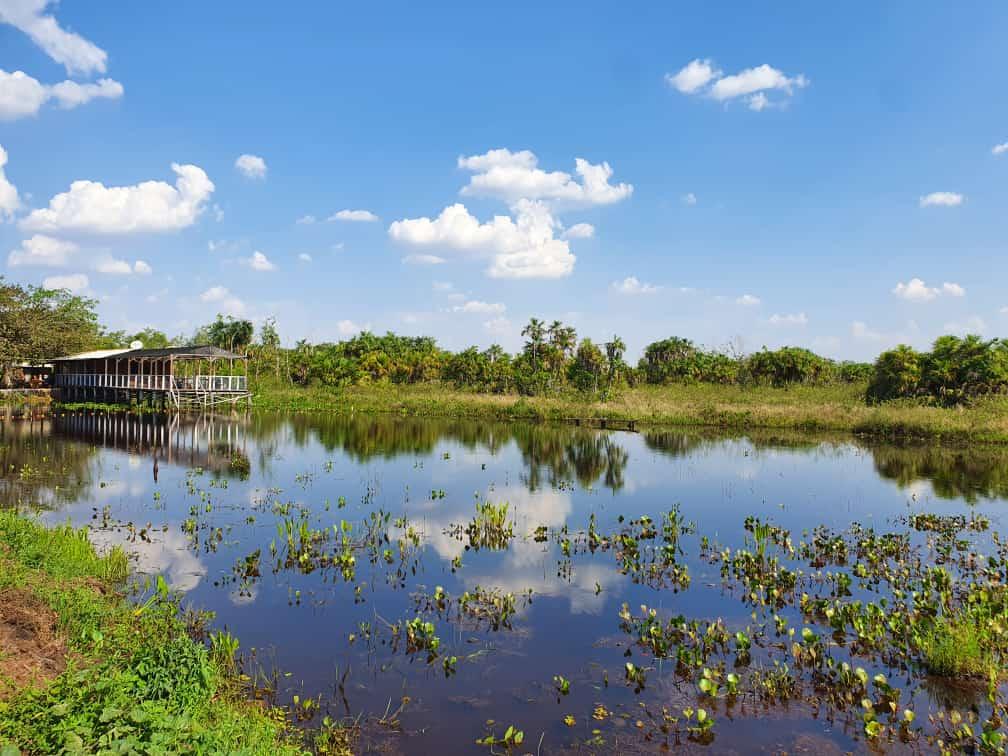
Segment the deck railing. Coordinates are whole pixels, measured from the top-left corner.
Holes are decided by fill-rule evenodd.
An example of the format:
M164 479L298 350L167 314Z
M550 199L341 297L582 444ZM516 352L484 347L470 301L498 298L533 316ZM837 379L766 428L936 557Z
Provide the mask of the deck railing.
M132 375L68 373L53 375L53 385L57 387L82 387L170 391L243 392L247 390L247 377L242 375L218 376L195 376L175 377L163 375Z

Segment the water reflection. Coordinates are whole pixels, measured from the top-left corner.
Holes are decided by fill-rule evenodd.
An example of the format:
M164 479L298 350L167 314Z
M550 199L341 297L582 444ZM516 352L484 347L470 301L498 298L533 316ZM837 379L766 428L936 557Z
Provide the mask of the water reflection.
M195 606L217 612L217 622L290 673L279 696L330 694L339 679L339 714L379 713L406 694L412 702L402 721L414 739L396 746L406 753L451 752L483 735L486 718L514 721L530 732L548 732L554 745L570 737L561 717L569 710L585 721L598 700L633 711L638 699L618 682L628 648L619 631L619 607L646 604L692 617L720 618L734 626L750 622L749 608L720 590L718 570L697 556L700 535L736 549L746 538L741 521L753 514L799 533L820 525L843 530L853 522L890 530L912 505L960 514L968 505L985 513L999 530L1008 453L996 448L951 449L878 443L842 436L771 433L728 434L693 430L602 432L575 426L330 415L133 416L111 413L71 413L42 422L0 423L0 492L5 503L48 509L49 520L91 524L97 545L124 544L141 574L161 574ZM453 677L393 650L381 630L416 616L417 596L430 596L436 585L455 598L480 587L532 597L506 632L477 631L441 616L435 618L442 643L462 660ZM685 521L698 524L687 558L692 585L679 593L658 589L623 570L614 550L585 548L588 523L612 536L646 513L658 525L676 502ZM508 504L515 537L502 549L476 549L458 533L473 518L476 501ZM852 745L845 735L797 715L784 729L758 728L769 750L794 750L799 736L827 738L846 751ZM288 558L286 532L319 544L327 560L339 556L342 534L362 542L350 578L333 561ZM682 689L672 666L648 674L650 702L692 704L693 681ZM550 682L555 673L575 681L560 711ZM724 749L754 747L746 735L733 742L730 727L716 742ZM607 688L601 670L614 675Z

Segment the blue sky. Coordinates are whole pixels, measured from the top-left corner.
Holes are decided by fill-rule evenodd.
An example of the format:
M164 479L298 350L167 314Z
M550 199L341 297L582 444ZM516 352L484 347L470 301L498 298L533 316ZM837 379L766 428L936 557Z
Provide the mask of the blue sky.
M946 331L1004 335L1008 321L1005 247L1008 185L1008 79L1008 10L1002 4L868 3L827 8L819 4L614 6L602 3L382 4L164 3L0 0L0 252L8 280L70 286L99 300L102 318L113 328L155 327L188 334L220 311L260 320L275 315L284 341L341 339L358 328L435 336L452 348L496 342L515 350L528 317L565 320L592 339L621 334L635 355L648 341L677 334L710 346L805 345L832 356L864 359L899 341L924 346Z

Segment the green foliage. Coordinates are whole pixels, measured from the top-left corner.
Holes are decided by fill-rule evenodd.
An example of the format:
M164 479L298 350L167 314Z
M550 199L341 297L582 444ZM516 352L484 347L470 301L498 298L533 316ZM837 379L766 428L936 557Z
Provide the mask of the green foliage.
M903 398L923 398L944 406L959 405L985 395L1002 392L1008 385L1008 343L999 339L985 340L975 334L962 337L947 335L936 339L930 352L919 353L904 344L879 355L874 366L874 374L867 392L867 400L874 403Z
M26 753L210 753L297 754L303 751L282 710L266 710L246 701L233 664L238 642L225 633L213 636L211 652L192 637L164 583L136 608L112 591L95 591L94 582L108 584L125 578L126 556L118 546L105 556L96 555L84 531L65 526L51 529L9 511L0 511L0 589L15 588L30 592L54 611L72 653L66 670L46 686L22 689L0 704L0 743L11 744ZM332 725L323 731L315 745L327 753L349 753L346 733Z
M753 383L780 387L796 384L806 384L819 385L834 380L836 375L835 363L806 349L797 347L785 347L772 351L764 349L751 355L746 361L744 371L746 378Z
M254 327L251 321L218 314L216 320L212 323L199 329L191 340L196 344L209 344L225 350L240 352L252 342Z
M923 662L929 673L954 678L982 678L997 670L997 662L992 651L995 645L989 636L988 623L963 611L959 616L944 616L936 618L935 622L922 635L919 642Z
M22 361L41 361L47 358L87 350L95 346L100 334L95 300L77 296L66 290L55 290L31 286L26 287L8 283L0 276L0 381L9 379L11 364Z

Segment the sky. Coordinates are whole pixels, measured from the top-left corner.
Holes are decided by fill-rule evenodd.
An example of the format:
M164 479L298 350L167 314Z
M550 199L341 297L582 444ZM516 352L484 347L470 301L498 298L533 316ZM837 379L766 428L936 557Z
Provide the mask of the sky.
M676 335L709 347L744 350L797 344L842 359L867 359L900 342L924 348L942 334L975 332L991 338L1008 332L1008 52L1008 7L1001 3L695 4L530 3L276 3L0 0L0 262L7 281L68 289L98 300L101 318L110 328L189 334L220 312L260 322L274 316L284 342L339 340L362 330L433 336L450 349L497 343L515 351L529 317L564 321L595 341L622 335L633 358L651 341Z

